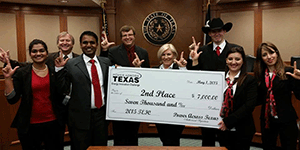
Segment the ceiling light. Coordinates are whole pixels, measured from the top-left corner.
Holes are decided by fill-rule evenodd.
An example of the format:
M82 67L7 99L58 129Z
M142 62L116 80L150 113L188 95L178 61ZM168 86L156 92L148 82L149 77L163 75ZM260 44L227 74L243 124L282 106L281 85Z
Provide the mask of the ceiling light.
M64 3L68 3L70 1L66 0L59 0L59 2Z

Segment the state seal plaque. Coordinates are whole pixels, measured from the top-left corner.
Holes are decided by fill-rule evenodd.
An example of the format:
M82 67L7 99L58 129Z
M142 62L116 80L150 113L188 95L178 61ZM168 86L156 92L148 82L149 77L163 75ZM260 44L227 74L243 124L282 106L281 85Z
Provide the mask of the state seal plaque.
M142 26L142 30L144 38L149 42L152 44L157 45L162 45L169 42L175 37L177 30L177 25L174 18L168 13L166 12L161 11L157 11L148 15L143 22Z

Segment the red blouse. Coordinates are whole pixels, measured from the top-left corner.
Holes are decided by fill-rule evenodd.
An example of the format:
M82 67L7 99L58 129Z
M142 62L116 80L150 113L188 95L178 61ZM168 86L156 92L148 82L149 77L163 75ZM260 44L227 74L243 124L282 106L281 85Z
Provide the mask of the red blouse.
M33 98L32 103L32 110L30 122L31 124L42 123L51 121L56 120L55 114L54 114L51 101L50 98L50 82L49 73L44 77L42 77L38 76L32 69L32 80L31 85Z

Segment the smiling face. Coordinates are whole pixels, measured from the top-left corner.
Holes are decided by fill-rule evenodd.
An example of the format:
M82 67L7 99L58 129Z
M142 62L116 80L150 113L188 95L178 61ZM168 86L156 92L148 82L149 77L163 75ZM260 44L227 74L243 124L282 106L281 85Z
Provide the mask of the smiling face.
M226 31L222 29L219 29L215 30L208 31L210 32L208 33L212 40L212 41L218 45L219 45L223 42L225 33L226 33Z
M80 45L82 50L84 54L91 58L93 58L95 55L98 45L98 43L97 43L95 38L93 36L87 35L83 35L83 37L82 37Z
M121 34L122 32L121 40L126 47L132 47L135 43L135 36L132 30L127 31L129 32L122 31Z
M169 50L166 50L162 53L161 58L162 63L163 63L164 68L167 68L174 62L175 56L172 51L168 49Z
M70 53L72 51L74 43L73 43L70 35L68 34L64 35L59 37L57 45L60 50L62 50L62 52L66 55Z
M36 44L34 45L33 46L31 50L30 55L30 56L33 62L36 63L45 63L46 60L48 56L48 54L43 45L41 44Z
M243 64L243 59L241 54L237 52L229 54L227 58L226 59L226 63L228 67L230 72L234 72L236 73L240 71Z
M269 69L270 68L274 68L276 63L277 63L277 60L278 56L274 49L273 50L270 46L269 49L270 50L262 49L261 54L262 59Z

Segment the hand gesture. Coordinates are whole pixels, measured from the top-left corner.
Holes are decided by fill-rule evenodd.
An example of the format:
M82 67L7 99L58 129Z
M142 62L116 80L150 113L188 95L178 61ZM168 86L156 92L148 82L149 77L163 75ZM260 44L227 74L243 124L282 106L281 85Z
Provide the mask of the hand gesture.
M141 65L144 61L145 60L140 60L137 54L136 53L135 51L134 53L135 57L137 57L133 60L132 64L136 67L140 67Z
M12 76L19 67L20 66L16 66L13 70L12 68L8 57L5 57L6 60L5 60L7 63L6 67L2 69L2 71L5 79L6 78L11 78Z
M183 52L182 50L181 55L179 60L174 59L174 63L175 61L178 65L178 66L182 67L186 67L187 63L187 61L183 58L184 50Z
M103 51L106 51L110 46L116 44L113 42L108 42L108 40L106 35L104 32L104 39L101 43L101 47Z
M58 67L64 67L67 62L69 59L70 58L64 59L63 56L61 49L60 51L60 56L55 59L55 66Z
M7 57L9 62L9 49L7 52L0 47L0 61L4 63L7 63L6 59Z
M194 60L198 65L198 59L200 55L202 52L202 51L198 53L197 51L198 51L200 44L200 43L199 41L196 45L196 41L194 37L192 36L193 43L189 46L190 52L189 56L190 56L193 61L194 64Z
M286 73L286 74L291 76L296 79L300 80L300 70L298 69L297 68L297 64L295 60L294 62L294 69L293 73L287 72Z
M219 122L218 125L220 125L219 129L223 131L225 131L227 128L224 122L223 121L223 120Z

